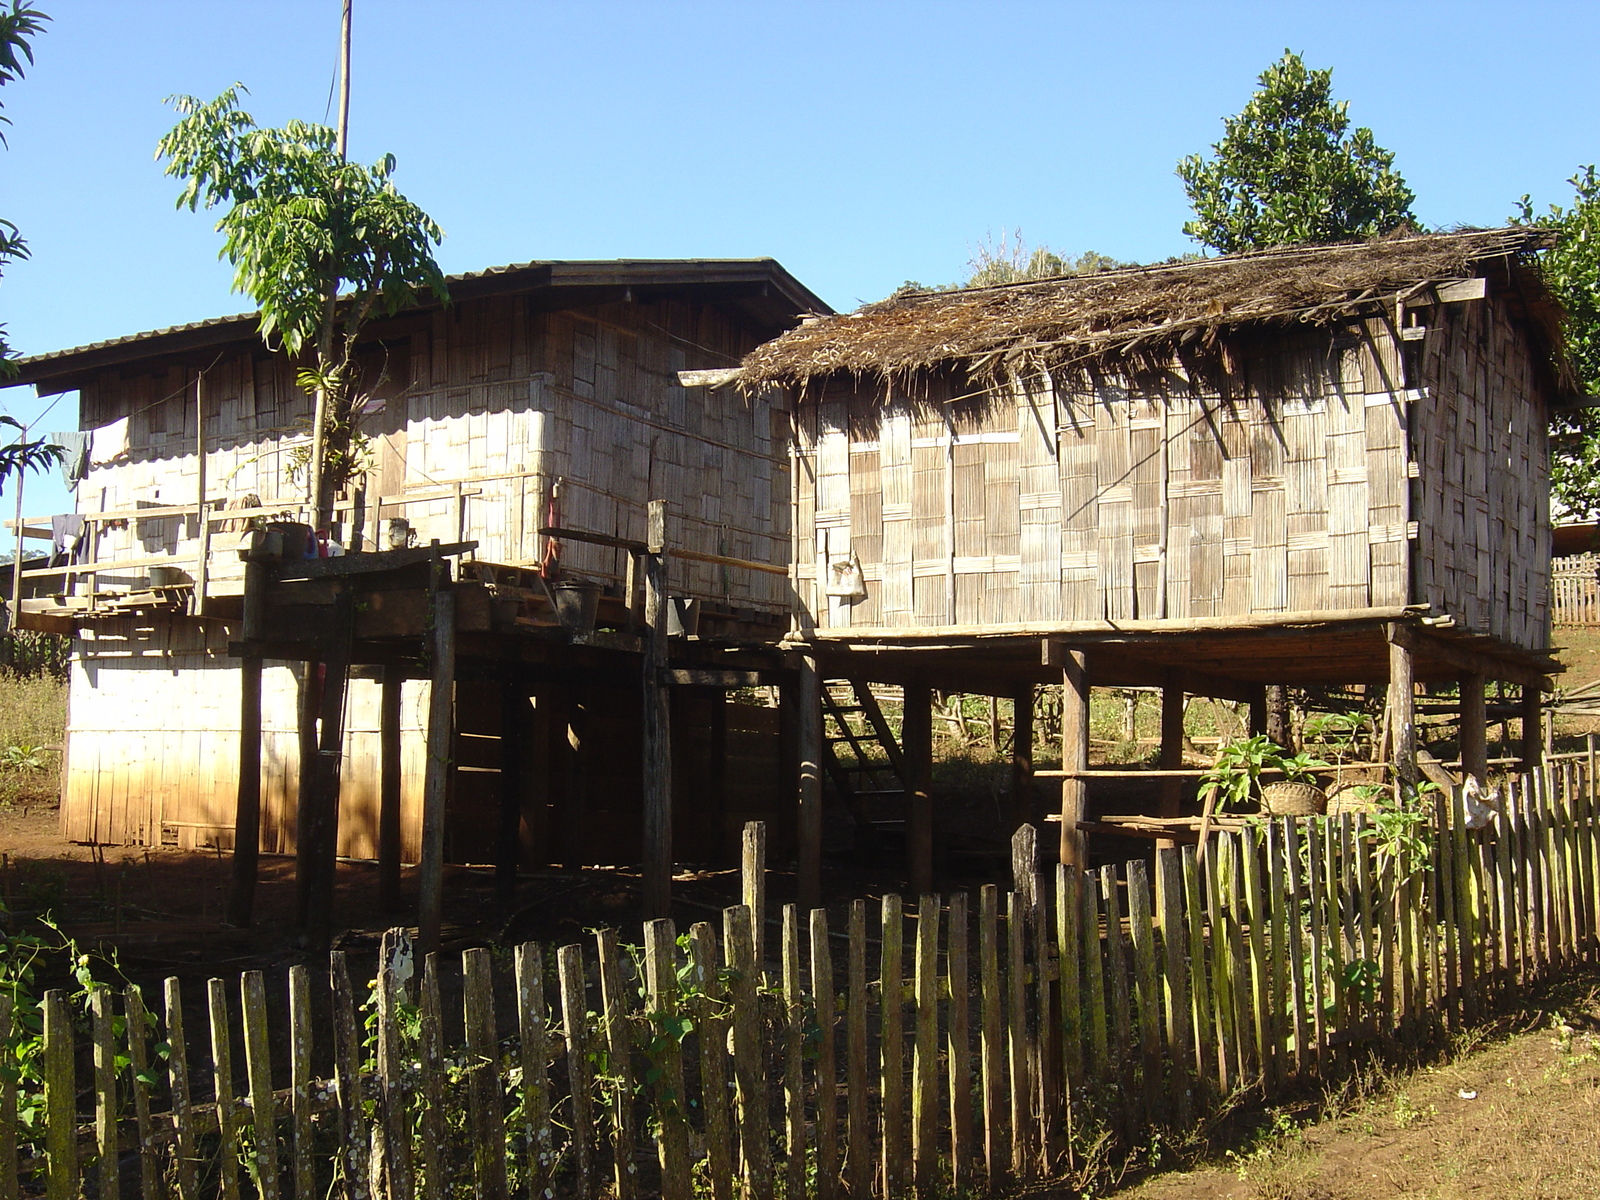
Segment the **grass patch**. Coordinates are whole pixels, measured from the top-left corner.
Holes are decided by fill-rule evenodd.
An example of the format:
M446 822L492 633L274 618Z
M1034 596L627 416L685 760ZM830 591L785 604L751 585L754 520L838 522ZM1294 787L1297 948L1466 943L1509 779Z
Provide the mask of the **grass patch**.
M34 805L55 803L59 794L60 750L65 734L67 684L56 679L0 675L0 805Z

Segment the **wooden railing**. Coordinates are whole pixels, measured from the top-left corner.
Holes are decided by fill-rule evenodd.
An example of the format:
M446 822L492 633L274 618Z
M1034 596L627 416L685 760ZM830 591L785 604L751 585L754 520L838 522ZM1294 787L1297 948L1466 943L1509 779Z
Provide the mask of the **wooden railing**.
M1586 554L1553 560L1551 579L1551 618L1554 625L1600 626L1600 590L1597 586L1597 579L1600 575L1600 556Z
M751 907L734 907L680 939L670 920L647 923L642 948L625 948L613 930L557 948L527 943L508 956L480 948L411 965L400 934L387 935L370 997L336 951L325 975L298 965L271 982L260 971L207 985L208 1041L184 1030L179 981L166 981L160 1019L147 1017L140 992L93 991L84 1018L60 990L43 998L42 1119L19 1126L16 1085L0 1081L0 1195L190 1197L441 1197L459 1187L488 1198L662 1194L667 1200L885 1195L1038 1186L1094 1144L1145 1145L1152 1128L1186 1129L1244 1098L1262 1100L1346 1070L1355 1055L1475 1022L1512 990L1595 955L1599 905L1594 794L1582 762L1568 761L1515 783L1505 810L1485 831L1468 830L1460 801L1441 798L1415 844L1362 817L1270 821L1219 834L1201 863L1190 847L1088 873L1031 870L1031 830L1024 829L1014 890L850 903L841 916L784 908L773 963L762 963ZM0 998L0 1026L27 1023Z

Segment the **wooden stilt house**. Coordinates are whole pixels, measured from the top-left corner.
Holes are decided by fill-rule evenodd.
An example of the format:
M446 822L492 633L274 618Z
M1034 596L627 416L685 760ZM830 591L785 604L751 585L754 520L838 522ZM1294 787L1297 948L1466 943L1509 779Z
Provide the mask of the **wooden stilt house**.
M1404 770L1414 757L1413 687L1424 680L1461 682L1465 769L1485 774L1484 681L1503 680L1523 688L1529 755L1538 754L1538 696L1550 671L1547 416L1572 394L1559 357L1559 316L1532 263L1541 234L1518 228L1265 252L956 292L901 295L851 314L809 320L746 357L742 386L786 388L796 417L794 546L800 629L794 638L822 678L890 681L907 686L907 747L925 744L927 688L1027 697L1039 682L1066 682L1061 805L1062 861L1082 862L1090 684L1164 688L1163 765L1176 766L1185 693L1259 702L1268 685L1388 684L1396 710L1393 755ZM932 828L925 767L910 763L912 877L923 890L930 879ZM1017 773L1026 785L1030 737L1019 722Z
M725 704L730 684L779 680L781 663L771 649L790 624L788 414L765 403L679 385L677 371L722 368L825 304L771 260L538 262L452 277L450 307L413 310L371 326L363 341L367 397L359 431L368 468L336 505L338 557L308 559L304 473L312 402L294 383L294 364L262 347L253 315L211 320L23 360L16 380L47 394L76 390L88 439L73 526L83 534L71 562L48 574L53 594L20 604L22 624L74 635L61 830L75 841L232 846L269 851L382 857L392 885L402 859L501 864L637 862L650 839L662 864L722 856L746 818L771 817L781 838L776 712ZM676 712L678 736L657 748L657 765L675 763L690 806L664 825L640 753L642 722L660 733ZM676 671L670 696L641 685L642 591L659 611L660 672ZM39 516L17 534L49 533L51 520ZM666 637L667 608L683 636Z

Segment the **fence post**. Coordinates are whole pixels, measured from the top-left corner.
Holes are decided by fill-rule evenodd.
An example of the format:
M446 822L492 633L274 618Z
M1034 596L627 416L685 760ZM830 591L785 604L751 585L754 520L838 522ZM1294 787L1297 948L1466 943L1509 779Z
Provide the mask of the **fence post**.
M592 1080L589 1059L585 973L581 947L575 944L561 947L557 954L565 1049L571 1095L571 1143L574 1153L577 1192L581 1200L588 1200L596 1194L596 1182L593 1164L593 1113Z
M42 1049L45 1105L47 1172L47 1200L77 1200L79 1180L76 1141L76 1093L74 1075L74 1047L70 1014L65 991L50 988L44 996L43 1045Z
M902 900L897 894L883 896L881 908L881 964L880 971L881 1025L880 1046L882 1063L880 1086L883 1127L882 1152L883 1196L888 1200L900 1194L904 1179L904 1167L908 1159L904 1106L904 1056L903 1023L904 984Z
M970 1188L972 1145L972 1093L968 944L969 940L967 898L965 892L956 892L949 897L947 947L947 972L950 1001L947 1025L947 1045L951 1122L950 1147L951 1151L950 1174L952 1188L959 1196ZM819 1123L822 1105L819 1091Z
M655 1065L659 1073L654 1085L652 1097L660 1129L658 1145L663 1200L687 1200L691 1193L690 1178L689 1134L681 1041L674 1027L678 1018L678 988L675 956L676 930L671 919L654 919L645 924L645 954L646 984L655 1044L659 1047Z
M835 1070L836 1014L833 965L826 909L811 909L809 926L811 987L819 1033L818 1051L815 1073L816 1188L817 1200L833 1200L838 1174L837 1147L837 1084ZM708 1128L711 1122L708 1104Z
M631 1200L636 1191L636 1172L633 1158L636 1138L633 1120L633 1096L631 1062L631 1043L622 978L621 954L617 929L608 928L597 931L597 948L603 1011L603 1030L609 1067L614 1151L613 1171L618 1200ZM705 993L714 981L715 969L713 965L709 971L699 970L698 989ZM726 1095L711 1096L708 1089L706 1100L708 1109L719 1102L725 1105ZM707 1053L704 1047L710 1031L701 1029L702 1055ZM544 1123L548 1126L548 1103L546 1099ZM542 1136L549 1139L547 1127Z

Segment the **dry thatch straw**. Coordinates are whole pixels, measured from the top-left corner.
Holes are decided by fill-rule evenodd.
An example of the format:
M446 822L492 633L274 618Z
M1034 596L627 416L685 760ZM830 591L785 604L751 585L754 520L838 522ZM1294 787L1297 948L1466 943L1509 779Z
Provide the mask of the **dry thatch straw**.
M1492 274L1509 286L1544 334L1559 373L1561 315L1539 278L1531 256L1550 243L1546 231L1517 227L1388 239L1362 243L1282 249L953 292L904 294L845 315L814 318L752 352L744 361L744 387L773 383L803 387L811 380L842 373L887 381L940 367L955 368L976 381L1115 365L1116 360L1145 363L1220 347L1225 333L1246 326L1323 325L1374 312L1394 312L1397 304L1419 296L1435 284Z

